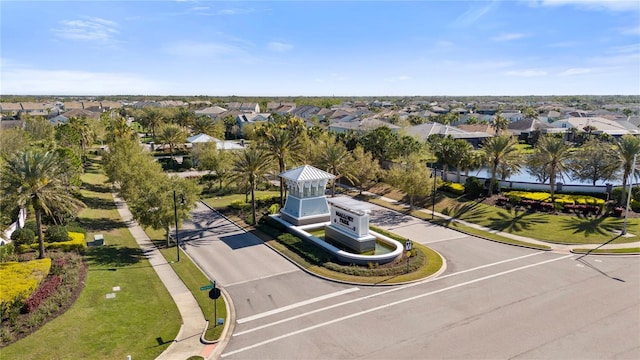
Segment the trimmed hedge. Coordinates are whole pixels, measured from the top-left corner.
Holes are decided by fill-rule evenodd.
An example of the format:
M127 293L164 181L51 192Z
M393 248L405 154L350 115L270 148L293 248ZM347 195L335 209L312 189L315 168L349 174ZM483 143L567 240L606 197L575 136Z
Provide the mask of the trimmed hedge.
M465 193L465 189L464 185L458 183L448 182L444 182L438 189L441 191L448 192L457 195L462 195Z
M66 241L58 242L45 242L45 249L58 249L67 252L74 251L79 252L83 252L87 247L84 234L76 232L68 232L68 236L70 240ZM18 248L19 252L25 252L29 250L37 250L39 245L36 243L28 246L26 245L20 245Z

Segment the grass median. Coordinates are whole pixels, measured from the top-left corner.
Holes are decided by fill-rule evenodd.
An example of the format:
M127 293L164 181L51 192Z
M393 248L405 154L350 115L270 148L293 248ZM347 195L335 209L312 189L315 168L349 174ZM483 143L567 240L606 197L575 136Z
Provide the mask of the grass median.
M217 325L216 318L221 318L227 321L226 304L222 296L215 301L216 308L214 313L214 301L208 297L209 290L200 290L200 287L210 284L210 280L190 258L181 250L180 262L177 262L177 257L176 246L168 248L165 247L160 249L161 253L170 264L176 273L184 283L195 298L206 319L210 322L205 335L205 339L211 341L219 339L225 326ZM164 231L160 230L145 229L151 240L160 247L165 244Z
M94 166L82 177L84 202L89 206L79 213L79 223L85 228L89 239L96 233L104 234L105 246L89 248L85 255L88 271L85 286L79 298L67 312L43 326L37 331L0 351L0 359L124 359L130 354L134 359L153 359L168 347L179 331L181 321L178 310L171 297L122 221L114 205L110 187L106 182L106 177ZM115 294L114 298L107 298L107 294Z

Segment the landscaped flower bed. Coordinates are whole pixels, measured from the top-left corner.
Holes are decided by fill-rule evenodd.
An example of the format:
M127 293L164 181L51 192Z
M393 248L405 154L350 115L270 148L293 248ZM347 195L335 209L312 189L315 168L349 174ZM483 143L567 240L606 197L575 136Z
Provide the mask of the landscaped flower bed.
M497 199L496 204L500 206L507 206L507 204L514 206L522 206L534 211L552 212L556 209L562 209L563 212L568 213L572 212L587 215L592 214L597 215L601 213L605 203L604 199L583 195L556 194L553 204L549 193L541 192L509 191Z

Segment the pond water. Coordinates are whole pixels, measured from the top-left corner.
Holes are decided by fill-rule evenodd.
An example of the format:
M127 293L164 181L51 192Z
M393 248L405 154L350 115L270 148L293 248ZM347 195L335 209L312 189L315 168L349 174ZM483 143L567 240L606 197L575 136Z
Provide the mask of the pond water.
M528 173L526 169L522 169L520 172L513 174L507 178L507 181L523 182L534 183L539 183L539 181L533 176ZM561 182L567 185L592 185L591 181L586 181L574 180L567 176L563 178L558 178L555 182ZM490 169L479 169L481 170L470 171L468 175L473 176L480 178L485 178L490 179ZM611 183L615 186L618 186L622 184L622 181L618 179L604 182L599 181L595 183L597 185L603 186L607 183ZM455 171L453 175L448 175L449 180L455 179ZM548 184L548 180L546 183Z
M342 250L350 253L354 253L353 250L346 247L340 243L335 241L331 241L331 239L325 239L325 233L324 229L316 229L311 231L307 230L308 233ZM375 249L372 251L361 253L361 255L381 255L391 253L396 249L376 238Z

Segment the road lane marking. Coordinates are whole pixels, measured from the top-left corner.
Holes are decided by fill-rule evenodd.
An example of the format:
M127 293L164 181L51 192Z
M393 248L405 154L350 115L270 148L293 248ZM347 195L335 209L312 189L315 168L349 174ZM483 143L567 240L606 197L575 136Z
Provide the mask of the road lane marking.
M310 304L332 298L338 296L354 292L360 290L358 287L351 288L324 295L296 303L285 306L261 313L250 316L237 320L237 323L241 324L247 322L255 320L272 315L293 309Z
M519 267L465 282L404 299L365 310L338 318L285 334L251 345L226 353L220 356L225 357L249 350L258 347L296 335L329 325L383 309L401 304L457 288L490 279L526 269L569 258L575 255L571 254L565 256L544 261Z
M290 273L296 272L299 270L297 269L292 269L294 270L289 270L278 273L265 276L247 280L245 280L229 284L226 284L223 286L228 287L243 284L251 282L270 278Z
M424 244L430 244L437 243L439 242L452 240L466 238L470 236L466 235L461 235L463 236L459 236L442 239L427 242L421 243Z
M498 265L545 253L544 251L534 253L483 265L473 268L446 275L432 279L428 279L413 283L397 287L392 288L388 290L372 294L359 298L349 300L322 308L314 310L260 326L232 334L232 336L239 336L283 323L320 312L332 309L338 307L357 302L380 296L397 291L405 289L426 283L443 279L482 269L489 267Z

